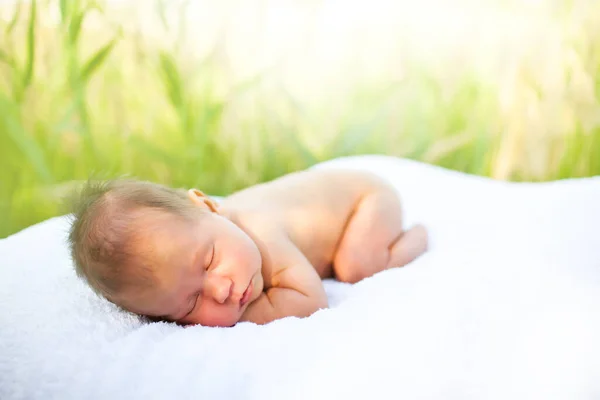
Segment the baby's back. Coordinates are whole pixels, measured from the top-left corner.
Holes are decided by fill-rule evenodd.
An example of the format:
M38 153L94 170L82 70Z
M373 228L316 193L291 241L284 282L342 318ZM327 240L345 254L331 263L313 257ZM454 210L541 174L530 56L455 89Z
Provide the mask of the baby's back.
M360 199L366 194L382 185L378 178L371 174L359 171L339 170L307 170L282 177L270 182L254 186L236 193L224 200L223 205L236 212L244 227L260 237L266 232L286 234L306 256L322 277L330 276L332 260L347 223Z

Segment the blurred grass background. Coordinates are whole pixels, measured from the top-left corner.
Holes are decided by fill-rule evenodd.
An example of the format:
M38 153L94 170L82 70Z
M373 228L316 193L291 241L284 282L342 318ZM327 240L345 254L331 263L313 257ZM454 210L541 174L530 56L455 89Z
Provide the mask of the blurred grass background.
M138 1L44 0L0 2L0 238L62 212L59 200L75 183L90 176L108 177L126 174L179 187L198 187L209 193L221 195L338 156L372 153L402 156L461 171L505 180L541 181L600 174L600 3L596 0L453 0L399 1L271 0Z

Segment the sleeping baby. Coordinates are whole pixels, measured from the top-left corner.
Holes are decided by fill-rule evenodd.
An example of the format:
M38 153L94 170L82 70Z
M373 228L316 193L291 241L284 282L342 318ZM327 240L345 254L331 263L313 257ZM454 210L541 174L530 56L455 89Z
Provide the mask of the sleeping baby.
M427 232L423 226L417 225L404 232L399 198L393 187L373 174L354 170L308 169L242 190L217 203L197 189L179 190L148 182L124 179L102 182L90 182L83 188L75 205L69 240L76 271L94 291L125 310L157 320L173 321L180 324L230 327L241 321L263 324L289 316L306 317L329 305L321 279L333 277L343 282L354 283L388 268L404 266L425 252L428 246Z

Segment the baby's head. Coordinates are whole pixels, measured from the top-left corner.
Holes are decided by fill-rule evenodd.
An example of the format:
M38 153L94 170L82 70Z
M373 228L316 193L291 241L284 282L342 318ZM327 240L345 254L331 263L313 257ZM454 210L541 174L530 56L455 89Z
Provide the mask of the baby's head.
M74 204L72 225L69 237L71 252L77 274L87 282L94 291L122 308L141 315L186 324L199 324L207 326L231 326L237 323L250 302L258 298L263 288L260 252L251 238L221 213L213 201L198 190L176 190L152 183L133 180L115 180L104 182L89 182L80 192Z

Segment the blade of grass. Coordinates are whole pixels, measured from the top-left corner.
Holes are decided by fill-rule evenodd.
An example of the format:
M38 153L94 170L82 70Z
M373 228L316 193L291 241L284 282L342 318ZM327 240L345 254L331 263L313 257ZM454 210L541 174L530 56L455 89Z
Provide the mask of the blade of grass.
M70 2L66 0L60 0L59 5L60 10L61 20L63 23L67 21L69 17L69 4Z
M361 147L369 137L373 130L368 122L360 122L352 125L338 134L329 148L331 153L337 157L353 154L357 149Z
M472 135L467 132L463 132L442 138L431 145L427 150L423 156L423 161L434 164L440 162L440 160L472 143L473 139Z
M29 24L27 34L27 55L24 69L22 84L25 90L30 84L32 80L35 60L35 35L37 11L37 0L32 0L31 4Z
M81 27L86 14L87 14L87 9L75 13L71 20L69 24L69 39L71 44L76 44L78 40L81 31Z
M168 31L169 29L169 25L166 16L166 12L165 1L163 0L157 0L157 11L162 24L164 29Z
M565 148L560 158L556 175L560 179L564 179L572 177L576 174L576 170L577 162L584 148L584 143L581 125L577 123L574 129L574 131L565 141Z
M0 62L2 62L6 64L11 67L14 67L15 63L14 64L14 59L7 53L4 50L0 49Z
M172 56L164 51L161 51L159 55L160 68L163 76L163 83L167 92L168 97L175 110L179 110L183 107L184 99L183 101L182 81L181 76L177 68Z
M17 1L16 3L15 10L11 19L5 30L6 36L10 35L13 31L20 17L22 8L22 1Z
M186 95L182 77L175 60L173 56L162 50L159 54L159 60L161 76L163 85L167 93L168 98L179 119L180 128L182 135L186 137L186 140L191 141L197 140L198 138L194 131L197 124L197 119L194 112L190 112L193 108L192 103L194 99L188 99Z
M291 149L298 155L299 155L304 165L307 166L314 164L318 161L315 155L301 139L297 131L294 129L287 128L280 123L282 127L279 131L283 134L284 140L287 144L291 145Z
M222 121L222 117L226 107L226 103L212 98L209 94L206 99L200 103L199 107L194 106L194 103L190 103L187 108L193 110L197 110L198 117L194 118L194 113L186 112L189 116L188 125L184 126L184 129L188 129L193 136L191 139L198 151L206 150L211 141L218 130L218 124Z
M101 13L105 12L104 11L103 3L102 5L100 2L93 0L91 0L88 4L87 8L89 9L87 10L95 10Z
M5 125L0 131L5 132L7 135L26 157L27 160L34 169L39 179L46 183L52 182L52 175L44 157L43 151L33 138L28 134L17 116L17 109L14 103L1 94L0 99L0 107L3 111L1 122Z
M384 117L385 108L382 103L371 102L371 107L375 109L364 117L360 118L355 122L351 121L344 123L347 127L340 132L328 147L331 154L338 157L348 155L358 154L361 148L365 148L368 140L372 134L381 128L385 120ZM381 97L380 101L384 102L386 97ZM388 92L383 95L388 97Z
M117 42L117 38L115 36L111 41L101 48L85 62L80 74L82 81L87 81L96 70L105 60L110 54L113 48Z
M589 158L590 162L588 174L590 176L600 176L600 126L595 128L591 134L590 144L589 149L590 153Z
M180 159L174 156L152 144L141 137L136 135L132 135L129 139L129 144L147 154L153 158L162 160L166 164L173 166L180 164Z

